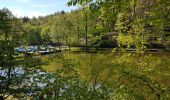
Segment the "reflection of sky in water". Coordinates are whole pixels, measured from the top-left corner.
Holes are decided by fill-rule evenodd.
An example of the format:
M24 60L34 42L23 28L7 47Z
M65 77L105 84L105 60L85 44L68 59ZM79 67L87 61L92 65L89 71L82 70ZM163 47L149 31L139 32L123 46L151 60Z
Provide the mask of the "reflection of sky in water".
M41 88L45 87L46 85L47 87L47 83L54 83L54 80L56 79L52 79L52 77L48 79L47 80L47 76L48 74L39 70L33 71L33 74L31 74L25 73L27 72L23 69L18 67L14 68L11 70L11 75L14 75L15 73L16 77L18 77L23 75L26 76L22 79L24 80L21 80L21 84L20 87L24 87L25 85L28 86L35 86ZM5 70L0 70L0 73L1 77L7 77L8 69L3 69ZM1 83L3 81L1 80L0 80Z
M11 72L9 73L13 74L18 75L24 74L24 70L22 68L16 67L17 68L12 68ZM9 69L2 69L4 70L0 70L0 75L4 77L7 76L8 70Z
M57 78L57 76L53 76L52 74L40 71L41 70L34 70L30 72L32 73L26 74L28 73L21 68L15 68L12 72L13 74L17 74L18 76L22 75L27 74L25 77L25 79L23 79L22 78L21 83L19 87L21 88L28 87L32 90L36 90L35 89L39 91L45 87L48 87L50 83L51 84L55 84L54 83ZM59 89L60 91L59 97L60 95L61 97L63 93L67 91L68 91L68 90L71 86L72 85L65 83L67 84L63 84L65 85ZM5 70L1 70L1 76L4 75L2 76L7 76L7 72L9 71ZM97 84L95 87L95 89L98 89L102 87L102 85L101 84ZM89 87L89 89L94 85L90 84ZM18 88L17 86L16 89ZM29 95L32 93L28 94ZM74 84L76 84L75 82Z

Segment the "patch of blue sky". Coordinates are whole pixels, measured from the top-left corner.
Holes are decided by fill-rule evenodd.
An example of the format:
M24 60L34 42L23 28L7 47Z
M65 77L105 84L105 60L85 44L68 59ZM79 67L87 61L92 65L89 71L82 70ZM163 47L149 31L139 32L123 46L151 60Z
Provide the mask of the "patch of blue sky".
M27 16L31 18L34 16L34 17L43 16L47 15L52 14L55 12L61 11L63 10L67 12L72 11L70 10L74 10L78 7L72 7L74 6L68 7L67 4L68 0L0 0L0 7L1 9L5 7L12 11L15 16L20 17Z

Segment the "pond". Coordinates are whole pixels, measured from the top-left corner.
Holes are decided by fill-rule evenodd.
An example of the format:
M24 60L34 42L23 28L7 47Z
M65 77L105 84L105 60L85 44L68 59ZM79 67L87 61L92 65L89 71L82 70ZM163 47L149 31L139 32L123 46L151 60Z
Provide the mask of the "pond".
M45 61L49 63L41 68L47 72L51 73L55 72L64 66L64 63L67 63L67 61L71 61L73 62L75 67L73 69L78 73L79 77L89 83L96 84L98 83L105 84L114 88L116 92L120 91L119 98L117 99L120 99L120 94L125 96L121 96L123 97L129 97L125 95L127 95L131 96L132 94L135 95L140 98L154 99L159 98L157 99L163 98L165 99L170 97L170 53L168 52L147 52L143 54L139 54L128 52L130 53L112 52L62 52L54 54L51 55L41 56L42 61Z
M48 98L53 100L60 99L69 99L71 100L76 98L76 100L84 99L87 100L99 100L103 99L110 100L123 100L143 100L147 99L152 100L169 100L170 98L170 53L166 52L147 52L143 54L139 54L130 52L125 53L119 52L74 52L67 51L63 52L60 52L53 54L33 57L26 59L26 65L33 65L38 67L29 68L23 66L23 68L17 67L10 73L15 76L17 80L14 78L13 82L17 82L18 87L12 85L11 89L16 89L20 88L26 91L26 96L22 95L23 97L34 98L41 98L39 97ZM2 70L0 73L3 78L7 76L8 71ZM41 63L38 66L37 63ZM28 62L29 60L33 63ZM25 63L22 64L25 65Z
M96 52L98 53L92 52L58 52L60 53L53 54L42 56L41 57L42 60L44 61L48 61L48 65L43 66L44 69L49 72L54 71L61 67L62 66L61 59L61 58L65 59L69 59L74 60L74 61L79 63L81 68L82 67L89 68L91 66L95 64L98 66L102 63L102 64L106 64L114 62L117 59L121 57L123 53L116 52ZM148 52L143 55L137 55L134 53L136 55L133 55L133 53L127 53L130 54L127 58L123 59L131 62L131 64L136 62L140 59L138 58L147 57L145 56L151 57L147 59L151 60L147 62L152 63L156 63L157 60L158 60L166 62L167 65L164 66L168 66L170 63L170 53L168 52ZM160 66L161 67L165 65ZM152 61L155 60L156 60L156 61ZM102 61L99 61L100 60Z

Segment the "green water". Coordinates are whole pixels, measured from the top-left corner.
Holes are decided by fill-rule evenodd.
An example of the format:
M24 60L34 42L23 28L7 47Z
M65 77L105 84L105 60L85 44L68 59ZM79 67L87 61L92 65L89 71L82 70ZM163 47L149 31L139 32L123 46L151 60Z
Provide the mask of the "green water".
M122 53L101 52L96 53L82 52L60 52L62 53L57 53L55 54L42 56L42 60L48 62L48 65L44 65L43 68L44 69L48 72L53 72L62 67L63 65L62 59L70 59L79 65L76 68L83 78L86 78L90 76L92 72L92 70L100 70L98 69L102 70L101 73L103 72L103 76L100 77L102 77L107 76L105 75L109 73L105 70L109 70L110 67L114 67L113 63L114 64L119 64L125 66L129 69L133 71L138 71L140 72L149 74L149 72L155 75L155 74L159 76L161 73L161 75L170 76L170 53L166 52L149 52L142 55L126 54L123 56L122 57ZM154 73L152 72L155 71Z
M127 89L129 95L131 93L136 95L140 94L139 97L146 98L153 100L160 97L162 98L167 97L164 99L166 100L166 98L170 98L169 92L170 86L170 53L166 52L148 52L144 54L127 53L123 53L101 52L94 53L86 52L61 52L56 54L41 56L42 61L47 62L47 65L43 65L42 68L46 71L52 73L63 67L64 63L66 63L62 61L72 61L75 65L74 69L76 70L80 78L86 81L94 84L95 83L103 83L114 88L115 88L115 90L120 92L121 96L122 95L127 94ZM122 97L126 97L126 95L125 96ZM121 88L124 87L126 88Z

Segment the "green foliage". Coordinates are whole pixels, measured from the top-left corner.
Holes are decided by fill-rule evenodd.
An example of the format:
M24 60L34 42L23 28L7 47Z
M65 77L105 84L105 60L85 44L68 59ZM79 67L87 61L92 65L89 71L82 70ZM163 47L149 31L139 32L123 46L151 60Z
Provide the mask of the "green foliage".
M40 45L42 41L41 40L41 35L40 31L41 33L41 28L32 26L28 24L26 27L27 40L29 45Z
M40 62L40 60L32 59L31 58L23 59L25 58L19 59L16 57L18 56L14 50L15 47L19 45L22 40L23 39L19 38L23 36L22 31L19 31L21 28L17 26L20 22L18 21L21 21L13 17L12 13L7 9L3 8L5 9L0 9L1 26L0 29L0 60L0 99L5 100L3 99L8 99L8 97L12 96L13 98L16 97L22 97L26 95L30 89L31 88L27 87L29 83L28 84L29 75L30 77L29 71L27 72L25 71L32 67L36 68Z
M21 93L20 92L19 88L17 92L17 90L14 86L13 88L14 85L18 84L18 80L15 80L18 78L15 75L15 66L18 66L18 62L15 58L16 53L14 51L14 47L17 46L18 41L17 35L18 37L17 33L15 25L16 25L15 20L12 14L8 9L4 8L5 9L0 9L0 22L1 20L0 29L0 52L0 65L0 85L0 98L2 99L6 99L7 96L12 94L19 93Z
M94 1L92 0L71 0L68 2L68 6L74 5L72 6L74 6L78 4L82 5L89 4L87 3Z
M26 99L27 96L33 99L37 97L39 100L43 96L52 99L85 99L83 100L100 99L159 99L157 100L165 99L169 99L169 85L167 85L159 78L168 78L169 74L162 66L166 67L166 69L169 69L167 62L151 55L146 55L143 53L147 50L147 45L152 42L147 39L149 36L160 37L159 41L155 39L155 41L167 46L169 45L169 42L162 41L169 39L161 37L164 36L170 32L166 29L170 24L170 20L169 13L170 9L168 0L150 0L146 1L136 0L68 0L68 6L80 5L80 9L69 13L62 11L49 16L30 19L24 18L22 24L21 19L15 18L9 10L5 8L0 10L0 78L0 99L5 99L11 95L17 98L22 98ZM16 59L17 56L14 50L16 46L22 45L22 40L26 44L31 45L52 44L52 42L58 45L87 46L90 44L95 47L111 46L111 44L118 44L119 48L122 49L123 53L116 57L113 62L106 64L107 56L97 56L94 60L91 55L89 63L85 58L86 66L90 71L89 71L83 75L87 75L87 80L82 78L78 69L83 65L79 64L70 59L64 59L64 57L59 58L63 66L55 72L51 73L44 72L40 70L43 63L38 59L25 56L25 58L20 59ZM134 54L129 53L125 53L125 51L132 48L136 51ZM107 37L107 32L114 32L114 39L109 34ZM138 59L134 59L133 56L138 57ZM104 73L107 77L104 77Z
M41 36L43 44L47 44L51 43L50 30L50 28L43 28L41 31Z

